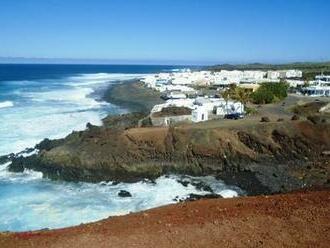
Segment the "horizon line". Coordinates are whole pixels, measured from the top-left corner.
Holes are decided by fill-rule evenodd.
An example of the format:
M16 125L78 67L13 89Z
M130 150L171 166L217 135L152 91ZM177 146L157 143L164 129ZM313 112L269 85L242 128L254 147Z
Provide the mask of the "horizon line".
M230 65L239 65L260 64L277 65L309 63L330 63L330 59L308 60L297 60L285 61L275 60L271 62L259 60L260 61L221 61L195 61L175 60L171 61L167 59L163 59L158 60L154 59L114 59L74 58L55 58L21 57L0 57L0 64L48 64L59 65L63 64L72 65L141 65L170 66L205 66Z

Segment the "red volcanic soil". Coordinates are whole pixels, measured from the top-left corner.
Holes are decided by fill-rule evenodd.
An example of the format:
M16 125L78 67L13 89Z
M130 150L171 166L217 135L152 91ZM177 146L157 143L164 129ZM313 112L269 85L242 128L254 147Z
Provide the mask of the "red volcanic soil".
M59 247L63 248L106 247L329 247L330 243L330 190L318 190L317 191L301 192L270 196L245 197L233 199L224 199L204 200L167 206L143 212L120 217L114 217L98 222L81 226L51 231L43 231L19 233L6 233L0 234L0 248L15 247Z

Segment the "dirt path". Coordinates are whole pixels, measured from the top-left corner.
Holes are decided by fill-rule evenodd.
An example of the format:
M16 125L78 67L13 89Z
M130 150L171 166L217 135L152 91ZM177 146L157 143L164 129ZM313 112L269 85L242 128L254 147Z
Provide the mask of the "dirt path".
M0 248L15 247L59 247L63 248L106 247L329 247L330 241L330 190L319 191L281 195L238 198L234 199L205 200L168 206L140 213L120 217L116 217L92 224L60 230L14 234L0 234Z

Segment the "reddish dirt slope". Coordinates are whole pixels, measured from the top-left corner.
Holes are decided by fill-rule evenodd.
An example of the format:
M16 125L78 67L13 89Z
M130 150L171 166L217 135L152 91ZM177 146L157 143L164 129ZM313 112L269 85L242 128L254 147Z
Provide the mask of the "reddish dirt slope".
M293 193L284 195L249 197L233 199L205 200L168 206L140 213L117 217L95 223L72 228L51 231L33 232L14 234L0 234L0 247L4 248L11 247L59 247L63 248L106 247L329 247L330 241L330 190Z

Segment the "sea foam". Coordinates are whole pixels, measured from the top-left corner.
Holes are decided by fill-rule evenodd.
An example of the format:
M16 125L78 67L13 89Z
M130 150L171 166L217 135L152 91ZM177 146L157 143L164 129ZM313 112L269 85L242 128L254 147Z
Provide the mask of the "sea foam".
M1 117L0 130L0 155L21 151L28 147L32 147L45 138L55 139L64 137L73 131L77 131L84 130L88 122L94 125L102 125L101 119L110 112L114 114L124 113L125 110L101 100L95 99L95 91L99 88L103 88L117 80L130 79L140 76L133 74L118 74L98 73L96 74L85 74L53 80L38 80L19 82L20 81L7 82L7 85L13 87L12 91L5 93L16 99L17 104L8 101L4 102L0 102L0 113Z
M0 102L0 108L9 108L14 106L14 103L11 101L2 101L4 102Z
M239 188L227 186L223 182L212 177L201 177L197 178L185 176L163 176L157 179L153 182L147 181L142 181L134 183L114 183L110 182L97 184L85 183L73 183L52 181L42 178L40 174L25 174L25 180L23 175L29 171L15 175L14 179L5 181L0 179L0 190L1 200L7 204L0 204L0 231L20 231L33 230L45 228L60 228L95 221L112 216L122 215L165 205L176 203L178 199L184 200L191 194L205 195L211 193L194 187L194 182L202 182L214 189L229 189L239 195L245 194ZM122 190L125 190L131 193L132 197L121 197L117 194ZM190 182L187 186L178 182L184 180Z

